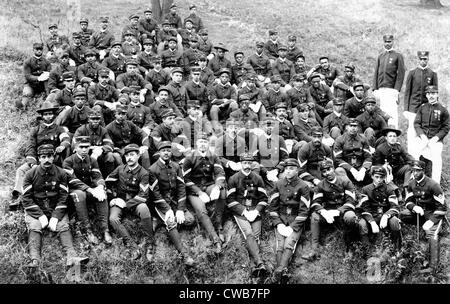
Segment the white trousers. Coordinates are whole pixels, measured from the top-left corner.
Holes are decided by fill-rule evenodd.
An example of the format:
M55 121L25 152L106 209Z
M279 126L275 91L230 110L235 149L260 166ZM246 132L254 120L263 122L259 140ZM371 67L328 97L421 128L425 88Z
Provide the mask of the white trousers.
M397 90L389 88L381 88L372 92L379 102L380 109L392 117L388 120L388 124L398 128L398 109L399 93Z
M411 112L407 111L403 111L403 115L408 121L407 140L407 149L408 153L413 154L415 141L417 136L414 126L414 122L416 115L416 113Z
M414 142L412 146L412 151L409 153L418 161L421 155L432 162L432 179L436 181L436 182L440 184L442 169L442 158L443 142L439 141L434 143L429 140L423 140L419 137L416 136Z

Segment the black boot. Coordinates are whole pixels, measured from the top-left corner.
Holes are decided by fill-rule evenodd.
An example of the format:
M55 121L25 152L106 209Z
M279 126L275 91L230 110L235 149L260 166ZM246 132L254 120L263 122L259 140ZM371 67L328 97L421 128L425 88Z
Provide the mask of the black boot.
M146 247L147 245L146 252L146 257L149 262L153 261L156 250L156 241L154 237L152 220L152 216L147 218L141 219L141 222L144 229L148 237Z
M255 262L255 266L252 271L252 275L255 276L263 276L266 272L266 268L261 258L259 250L259 246L256 240L253 235L249 235L247 238L247 249L251 257Z
M394 246L394 251L400 251L401 249L402 244L402 240L400 231L392 231L391 234L391 239Z
M71 233L68 229L59 233L60 240L64 250L66 253L66 266L71 266L75 264L85 264L89 261L89 257L81 257L77 256L77 254L73 246L73 241Z
M178 251L180 254L184 264L187 266L192 266L195 262L188 252L183 246L181 242L181 239L178 231L177 228L173 228L168 232L171 240L175 247Z
M439 264L440 252L440 247L439 240L432 238L429 239L430 249L430 266L434 272Z
M41 255L42 237L41 233L34 231L31 230L29 233L28 245L29 247L29 254L31 259L31 263L27 266L32 267L36 267L38 266L41 259Z
M276 281L277 280L284 278L286 278L288 275L288 271L287 267L291 258L293 254L293 251L290 249L284 249L279 266L276 269L274 273Z

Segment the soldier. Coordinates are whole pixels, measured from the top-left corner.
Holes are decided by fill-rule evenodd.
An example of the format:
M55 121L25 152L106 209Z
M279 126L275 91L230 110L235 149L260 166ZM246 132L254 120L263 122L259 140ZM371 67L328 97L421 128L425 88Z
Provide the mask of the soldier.
M314 101L314 109L319 115L322 120L329 114L333 112L331 108L332 104L333 96L331 89L325 84L321 82L321 74L315 73L310 74L312 75L309 78L311 85L309 88L309 92L311 96Z
M156 97L156 99L154 103L150 104L149 108L152 118L153 119L155 123L160 124L162 121L162 117L163 109L172 109L177 117L181 117L183 116L178 108L173 102L170 97L170 93L169 89L165 86L161 86L158 90L158 97Z
M280 75L273 75L270 80L272 85L263 96L262 101L263 104L266 112L274 113L275 111L275 106L279 103L284 103L288 104L289 102L289 98L285 92L281 90L281 86L283 82L283 81Z
M350 235L357 227L357 217L355 213L356 199L355 188L351 181L345 176L336 175L333 163L331 159L324 159L319 165L323 178L314 190L314 194L310 208L311 214L312 252L301 257L310 261L320 256L319 249L319 238L322 224L334 224L344 228L344 240L346 247L346 251L349 252L351 242Z
M403 114L406 119L408 119L408 130L407 134L408 152L413 151L414 139L416 135L414 128L414 122L416 115L415 115L422 104L427 103L426 91L426 87L430 85L438 86L438 80L437 73L432 70L428 67L429 53L428 51L418 51L417 53L419 60L419 64L417 68L410 70L407 76L405 88L404 106L404 110Z
M257 75L253 73L246 74L245 82L245 86L238 90L238 99L240 103L242 101L244 96L246 96L245 99L248 99L250 103L249 106L251 110L251 113L256 115L257 119L263 119L266 115L266 111L264 106L262 102L262 98L264 97L264 90L257 87L258 80Z
M77 88L73 95L74 101L74 105L67 111L65 115L61 120L60 125L66 127L68 131L70 136L73 136L77 128L78 128L82 125L86 124L88 120L88 116L91 111L90 107L86 103L87 98L86 97L86 90L82 88Z
M140 71L142 76L145 78L149 72L149 71L153 69L153 63L154 59L157 55L153 48L154 44L153 40L151 39L145 38L147 39L143 39L142 45L143 45L144 50L138 54L136 60L138 64L138 68Z
M297 106L303 103L314 103L314 102L310 94L308 85L305 83L306 77L306 73L298 74L293 76L291 80L292 84L292 88L285 93L288 95L292 112L290 116L292 118L298 115L298 111Z
M137 163L141 153L139 145L133 144L129 144L123 148L126 164L119 166L107 177L105 181L108 187L110 203L110 213L109 220L114 229L124 241L125 245L131 249L131 255L133 259L139 259L141 254L137 245L122 222L123 217L130 213L139 216L141 224L146 234L146 257L149 262L152 262L156 248L156 242L154 236L151 213L147 204L150 199L157 206L164 210L170 208L160 194L156 178L145 169Z
M297 142L310 142L312 138L311 137L311 131L313 127L321 127L319 123L318 123L316 119L310 117L311 111L307 103L302 103L297 106L298 110L298 115L294 116L293 121L294 132Z
M195 4L191 4L190 6L189 4L189 9L190 13L185 20L185 23L187 18L188 20L188 18L192 21L195 31L198 32L203 29L204 29L204 27L202 19L197 14L197 8Z
M288 115L288 111L289 109L287 104L283 102L279 102L275 107L275 112L277 123L277 127L275 130L285 141L289 155L293 151L293 147L297 145L297 140L295 139L295 135L293 126L289 120L287 119Z
M288 35L287 47L287 51L286 58L293 63L295 63L298 56L303 56L303 52L300 50L296 44L297 40L297 37L294 35Z
M172 68L179 67L182 65L182 61L183 49L177 48L177 41L178 43L177 37L171 36L168 39L168 49L165 50L161 52L162 66L165 70L165 71L170 73L172 69Z
M97 161L88 154L91 146L89 136L80 136L75 138L75 153L65 159L62 167L72 178L71 182L70 195L75 206L78 219L80 223L80 231L87 240L94 245L98 245L99 241L92 231L92 227L89 220L87 202L95 206L102 233L105 244L112 245L112 238L109 232L108 223L108 203L106 199L105 182L99 168Z
M122 43L122 54L127 58L131 58L136 59L141 50L141 45L140 43L134 36L140 33L136 30L132 31L133 30L128 30L123 33L124 37L124 41ZM134 19L132 20L136 20L138 19Z
M298 54L297 56L293 62L294 62L294 67L296 75L297 74L304 74L306 75L305 78L309 77L312 72L312 67L306 64L305 61L305 57L306 56Z
M152 67L145 76L145 80L151 84L153 92L157 93L158 92L160 87L165 86L169 83L171 79L170 74L166 70L162 69L162 64L161 66L162 61L160 56L156 56L152 58Z
M316 126L311 129L311 140L307 143L305 142L298 150L297 158L300 166L299 171L299 177L305 181L310 188L317 186L322 178L321 173L319 166L320 162L326 159L332 159L332 152L331 148L323 143L323 132L321 128Z
M253 67L251 65L244 62L244 52L242 51L237 51L234 53L235 63L231 68L231 84L236 86L236 88L241 88L244 81L245 81L246 75L250 73L254 73Z
M184 49L188 49L190 46L190 42L195 38L198 42L197 34L196 30L193 27L193 22L190 18L186 18L185 20L184 18L184 28L182 28L178 29L178 32L182 39L182 44Z
M159 218L164 224L171 240L179 253L185 265L190 266L194 265L194 260L189 254L182 244L180 236L178 232L177 225L181 225L189 227L195 224L195 219L191 212L187 209L186 202L186 190L181 167L178 163L171 160L172 156L171 142L167 141L159 142L158 148L159 154L159 160L149 168L149 172L154 175L158 184L161 195L170 207L168 210L162 210L158 208L154 208Z
M252 129L256 127L259 119L258 120L258 115L250 109L250 97L246 94L242 94L244 95L239 95L239 108L236 110L230 113L230 118L232 118L238 121L242 122L243 125L247 128Z
M266 267L261 257L259 245L262 226L262 217L267 206L267 195L262 178L252 171L252 166L255 159L251 153L242 153L240 156L240 162L242 165L242 169L231 177L229 181L227 195L227 205L231 210L234 218L246 242L248 252L250 256L250 260L254 262L254 266L251 272L253 276L263 276L267 271Z
M381 131L381 135L386 137L386 142L381 143L377 146L373 155L373 165L384 166L392 176L394 180L399 181L403 187L406 188L411 178L411 165L414 159L398 141L398 136L401 136L401 131L392 126L390 127L386 127Z
M206 116L203 116L203 111L198 100L189 100L187 104L187 112L188 116L181 121L182 131L188 142L184 145L186 149L194 149L197 137L200 132L207 132L208 136L212 135L212 127Z
M144 11L144 18L140 18L138 25L139 31L143 41L147 39L150 39L155 45L157 35L160 29L159 28L158 23L153 17L152 9L147 7Z
M46 56L47 59L51 60L52 56L54 56L57 49L62 49L66 48L69 44L68 38L64 35L59 34L58 32L58 28L57 24L50 24L49 27L50 37L46 40L45 45L47 48L47 52L48 52Z
M54 94L50 94L46 97L51 101L54 97L56 92L64 88L63 77L62 77L64 72L76 72L76 67L69 65L69 52L63 51L58 54L59 63L55 64L51 69L48 81L48 88L49 92Z
M198 31L199 37L198 35L199 41L198 40L199 46L199 50L203 52L208 58L208 60L212 59L214 56L214 54L212 54L213 44L208 38L208 30L205 28Z
M264 45L264 49L265 55L269 58L271 66L273 64L278 57L278 47L279 43L278 38L278 32L274 30L269 30L268 35L269 33L269 39Z
M277 181L270 197L269 212L272 224L275 228L276 242L276 260L277 264L274 273L275 279L288 276L288 264L296 248L297 243L301 235L304 231L310 205L310 193L309 188L298 176L299 163L296 159L290 158L285 161L284 177Z
M352 98L354 95L352 91L352 86L357 82L361 82L360 78L355 76L354 73L356 68L353 63L349 63L344 66L344 75L339 76L335 78L332 84L334 88L334 96L342 98L345 100ZM371 87L369 85L365 85L365 89L367 90Z
M82 41L82 37L83 37L80 33L76 32L75 31L72 35L72 41L73 41L69 48L68 47L69 58L74 61L75 65L75 66L79 66L86 62L84 56L87 49L87 42L85 46ZM90 40L90 35L89 38Z
M54 121L59 107L53 107L49 101L44 101L40 108L37 111L42 117L41 123L37 126L31 129L25 152L26 162L19 167L16 172L15 183L10 204L9 206L11 210L18 208L20 204L24 178L27 172L38 164L37 148L42 145L51 144L57 147L54 156L53 161L60 166L67 155L70 155L70 139L64 128L55 124Z
M294 63L286 58L287 52L287 47L281 44L278 48L278 57L272 65L272 74L281 76L281 85L283 93L285 93L291 88L290 83L291 79L295 74Z
M210 115L213 126L216 130L218 127L217 125L219 121L225 120L229 117L230 113L238 108L237 99L237 93L235 88L230 84L230 80L231 72L228 68L222 68L219 73L220 80L218 84L214 85L210 92L211 107L210 111Z
M26 108L29 103L35 94L43 92L48 95L48 79L50 74L51 66L50 62L43 57L43 43L33 43L33 56L25 61L23 67L23 71L25 79L25 83L22 94L22 98L21 102L16 101L16 108Z
M253 68L258 77L258 87L263 87L265 82L266 78L270 76L271 72L271 64L270 60L263 51L264 51L264 42L256 42L256 52L248 57L247 61Z
M63 72L62 76L64 88L56 92L53 101L48 99L46 100L56 105L60 106L61 110L57 116L62 117L66 114L62 113L69 108L74 105L73 100L73 94L75 90L75 75L73 71ZM58 125L60 120L56 119Z
M181 112L183 116L185 116L186 110L186 103L188 99L186 88L182 85L181 85L183 77L183 69L176 67L171 72L171 79L172 79L166 87L170 94L173 102L177 107L180 113Z
M194 100L198 101L201 109L201 113L207 113L209 109L208 90L205 84L202 83L200 79L201 71L200 67L195 66L191 68L191 79L184 84L184 87L186 91L188 100Z
M125 72L125 68L126 58L121 51L122 49L122 45L120 42L116 41L111 44L111 50L108 57L107 57L102 61L102 65L108 69L114 72L114 81L121 74Z
M317 64L314 68L313 66L312 72L315 72L320 74L321 78L330 89L333 90L333 81L341 74L338 69L332 66L329 62L329 58L326 56L321 56L319 59L319 64Z
M323 130L325 137L327 145L331 147L336 139L343 134L349 121L348 119L342 112L344 104L344 100L338 97L333 99L333 112L325 117L323 124Z
M62 245L66 253L66 265L71 266L75 264L84 264L89 261L89 257L78 257L73 245L72 237L69 226L69 217L67 211L68 185L68 176L63 169L53 164L55 151L53 145L49 144L39 145L37 150L37 154L39 158L39 165L32 168L25 176L23 187L23 204L25 212L25 220L28 232L28 243L31 262L28 266L35 268L39 266L41 258L42 235L43 231L47 226L52 231L58 233Z
M427 269L427 272L431 270L435 271L439 263L439 234L442 229L443 221L447 212L447 208L443 191L440 185L434 180L424 175L425 163L421 161L414 161L412 168L414 178L409 182L407 190L405 210L400 213L400 219L407 224L420 224L426 233L430 248L430 254L429 267L432 269Z
M86 18L82 17L79 22L81 31L79 33L80 37L80 41L83 46L87 47L94 32L92 29L88 28L89 20Z
M371 170L372 183L363 187L361 191L361 198L358 206L361 210L361 218L359 221L359 230L363 245L370 246L369 233L369 224L372 235L377 235L381 229L389 228L392 241L396 250L399 250L401 245L401 238L399 214L400 210L396 193L397 186L391 182L387 184L386 180L387 172L385 168L381 166L373 166Z
M344 115L345 115L349 118L356 118L356 117L364 112L365 106L363 101L365 96L365 92L366 92L364 84L361 82L355 82L352 87L352 90L354 94L354 97L347 99L345 103L344 110Z
M342 176L347 176L349 171L351 175L347 177L352 180L366 184L371 174L367 171L370 169L372 162L372 157L369 148L369 144L366 138L358 132L359 122L355 119L349 119L349 123L348 132L345 133L337 138L334 145L333 151L337 167L336 174Z
M380 109L391 114L392 120L388 123L398 127L398 113L399 95L403 82L405 74L405 68L403 55L393 49L393 42L394 38L393 35L383 35L384 45L384 51L378 56L375 68L373 89L375 96L380 100Z
M170 22L166 19L162 23L161 22L162 30L158 31L156 39L158 46L157 45L158 53L160 56L162 51L168 48L168 39L171 37L176 37L177 39L177 44L178 42L178 36L181 41L181 37L176 30L176 29L171 28Z
M86 49L85 55L86 63L80 65L77 69L77 78L86 89L91 85L98 83L98 74L100 70L106 68L96 61L96 52L90 49Z
M138 69L136 60L132 59L126 60L126 73L121 74L117 77L116 82L117 89L121 92L129 92L131 86L140 86L142 96L146 95L148 90L152 90L151 86L140 74Z
M215 77L219 79L221 71L225 68L231 70L232 65L230 61L226 58L225 57L225 52L229 51L222 42L214 46L214 48L216 51L215 57L211 59L210 58L207 66L213 71Z
M387 125L386 122L382 116L377 113L376 109L376 100L373 96L369 96L364 99L365 109L363 113L356 117L356 119L359 123L361 130L368 141L370 146L374 148L376 147L376 141L380 138L382 129L388 126Z
M163 20L168 20L170 25L175 29L179 29L182 28L182 21L181 17L177 14L177 6L176 4L172 4L169 9L170 9L169 13L168 13L164 16Z
M113 34L108 30L109 22L109 17L100 17L101 27L99 31L94 32L91 37L88 47L99 53L99 59L102 60L107 56L111 48L111 46L115 39Z
M155 127L151 132L149 136L149 140L157 143L163 141L168 141L173 142L180 135L184 136L181 129L175 123L176 113L171 109L164 109L161 114L162 123Z
M428 86L426 90L426 95L428 102L421 105L417 112L414 122L414 126L417 136L415 140L414 150L410 154L417 160L420 156L432 162L432 178L438 183L440 183L442 168L442 160L443 140L450 130L450 122L448 109L439 102L438 89L436 86Z
M200 79L202 83L206 86L209 91L211 88L215 83L215 77L213 71L208 67L207 66L207 58L205 55L201 55L198 59L198 64L200 68Z
M201 133L197 139L197 148L186 156L183 165L183 176L185 180L188 200L194 209L197 217L206 231L214 245L214 249L216 253L222 252L223 230L223 215L226 202L225 174L218 156L209 152L209 145L207 133ZM214 226L208 214L213 212L214 222Z
M132 39L130 39L138 43L141 41L140 31L138 27L139 16L136 14L131 14L128 19L129 19L130 23L124 27L122 31L121 40L122 42L126 41L126 34L127 36L130 32L132 37Z

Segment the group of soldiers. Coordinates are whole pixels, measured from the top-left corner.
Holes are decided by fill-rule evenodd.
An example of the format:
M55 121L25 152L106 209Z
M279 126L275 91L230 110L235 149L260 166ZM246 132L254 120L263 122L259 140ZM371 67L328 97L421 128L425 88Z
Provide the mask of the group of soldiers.
M59 34L56 23L49 26L51 36L45 43L33 43L34 55L24 63L25 83L22 100L16 106L26 108L35 94L44 92L45 100L37 111L40 115L38 125L32 128L25 153L26 162L18 168L10 208L22 207L29 232L30 267L40 266L42 231L47 228L58 233L67 255L67 265L87 262L90 258L78 255L74 248L69 223L70 215L75 215L81 233L90 244L112 244L111 228L124 243L131 258L139 259L143 253L152 262L156 249L154 231L158 225L163 224L184 265L191 266L196 262L180 239L178 228L199 222L211 241L212 250L219 254L230 237L223 228L226 220L234 220L246 242L254 276L265 276L269 270L259 253L263 218L268 216L276 238L276 267L272 275L277 279L289 276L288 266L301 237L310 226L312 250L301 257L311 262L320 257L320 235L329 227L343 231L346 250L351 255L354 243L360 241L367 248L382 231L389 232L395 250L401 250L401 229L403 223L420 224L430 244L430 270L436 269L439 259L439 235L446 221L446 204L441 184L443 139L450 130L448 110L438 100L437 74L428 67L429 52L418 51L419 66L407 74L404 115L409 124L407 150L399 141L398 115L399 93L404 82L405 70L403 56L392 48L394 36L384 35L384 50L377 59L373 84L368 84L355 75L356 66L351 63L344 65L344 73L330 64L328 56L321 56L317 65L309 67L294 35L289 35L285 46L280 42L277 31L270 29L268 41L256 43L254 53L245 58L244 51L235 50L233 63L224 55L229 51L223 43L212 44L195 5L189 5L190 13L182 22L174 3L161 24L152 18L152 9L143 10L143 17L133 13L118 39L109 29L109 19L101 16L99 31L92 31L86 18L80 19L80 31L73 33L71 41ZM125 216L138 216L145 234L144 251L123 224ZM93 226L89 208L95 209L95 216L101 230L100 239Z

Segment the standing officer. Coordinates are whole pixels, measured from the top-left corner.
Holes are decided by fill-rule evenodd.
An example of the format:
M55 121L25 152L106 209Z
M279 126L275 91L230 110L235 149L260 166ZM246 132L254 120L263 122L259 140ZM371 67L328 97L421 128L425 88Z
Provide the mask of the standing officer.
M270 197L269 213L272 224L275 228L276 242L276 259L277 264L274 273L275 279L288 276L288 264L296 248L296 246L301 234L304 230L306 221L308 217L308 212L310 205L310 191L308 186L298 176L299 163L296 159L290 158L285 161L284 177L277 181Z
M67 173L61 168L53 164L55 151L53 145L49 144L45 144L38 147L37 152L39 159L39 165L32 168L25 176L23 187L23 204L25 212L25 220L29 234L28 240L29 252L31 260L30 267L38 267L41 259L42 233L47 226L52 231L58 233L62 245L66 253L66 265L70 266L79 262L86 263L90 260L86 257L78 257L74 247L69 225L69 217L67 211L68 185L69 182Z
M407 190L405 210L400 213L400 219L404 222L410 224L420 224L426 233L430 248L430 257L429 264L431 270L435 270L439 262L439 234L442 229L443 221L447 211L447 208L443 191L440 185L434 180L424 175L425 163L421 161L414 161L412 169L413 171L414 179L409 182Z
M450 124L449 113L446 107L439 102L438 89L436 86L428 86L426 92L428 103L422 104L418 110L414 122L414 127L417 135L414 150L410 153L417 161L421 155L425 158L432 162L432 178L438 183L440 184L442 168L442 160L443 140L450 130Z
M267 270L261 257L259 247L262 224L262 217L267 206L267 194L264 188L264 183L261 177L252 171L252 166L255 159L251 153L241 153L240 158L242 169L231 177L228 184L227 201L227 205L231 210L237 225L242 233L247 245L247 249L250 255L250 259L254 262L255 266L252 270L252 276L258 276L263 275Z
M438 80L437 73L432 70L428 67L429 55L429 51L418 51L417 53L419 60L419 64L417 68L410 70L407 76L405 88L404 106L404 110L403 114L406 119L408 119L408 130L407 134L408 150L410 153L414 148L414 139L416 135L414 128L415 115L422 104L427 103L426 91L426 87L430 85L438 87Z
M392 119L393 120L389 123L398 128L398 113L399 95L403 82L405 74L405 68L403 55L393 49L393 42L394 38L393 35L383 35L384 45L384 51L378 56L375 68L373 86L374 93L380 102L380 108L391 115Z
M65 159L62 167L74 179L69 183L71 184L70 195L75 206L78 220L80 221L80 231L90 243L97 245L99 243L98 239L94 234L88 216L88 202L94 205L97 213L98 219L103 235L104 242L109 245L112 244L112 238L109 232L108 223L108 203L106 199L105 182L99 168L97 161L88 154L91 146L89 136L80 136L75 138L76 143L75 148L76 153Z

